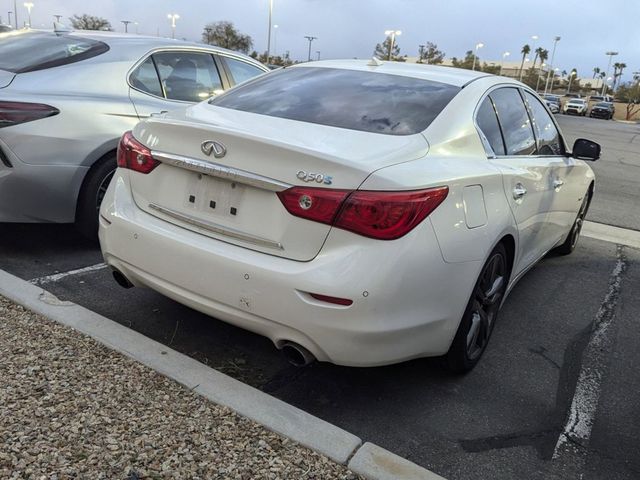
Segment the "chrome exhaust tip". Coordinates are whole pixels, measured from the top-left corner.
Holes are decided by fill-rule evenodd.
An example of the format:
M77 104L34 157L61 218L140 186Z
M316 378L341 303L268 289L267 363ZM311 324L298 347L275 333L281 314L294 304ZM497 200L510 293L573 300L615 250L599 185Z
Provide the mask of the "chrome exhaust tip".
M126 289L132 288L134 286L126 277L126 276L119 271L114 269L112 272L113 277L117 284Z
M288 341L282 344L281 350L286 360L295 367L302 367L308 365L316 360L315 356L305 348L296 343Z

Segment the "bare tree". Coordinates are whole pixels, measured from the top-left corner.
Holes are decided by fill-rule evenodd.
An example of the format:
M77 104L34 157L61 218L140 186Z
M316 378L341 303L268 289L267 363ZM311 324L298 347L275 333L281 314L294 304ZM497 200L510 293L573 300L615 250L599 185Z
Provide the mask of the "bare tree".
M69 19L74 29L79 30L93 30L112 31L113 29L109 21L103 18L86 14L78 15L76 14L69 18Z
M226 21L208 23L203 29L202 38L203 42L208 44L215 45L232 50L248 53L253 45L253 40L249 35L245 35L236 30L232 22Z

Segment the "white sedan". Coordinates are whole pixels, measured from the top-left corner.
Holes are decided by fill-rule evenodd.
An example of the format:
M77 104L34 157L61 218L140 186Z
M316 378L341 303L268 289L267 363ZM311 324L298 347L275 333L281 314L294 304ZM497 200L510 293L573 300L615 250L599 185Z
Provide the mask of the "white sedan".
M384 365L420 357L444 355L449 369L459 372L473 369L486 347L503 300L521 276L552 248L565 255L574 249L594 188L594 174L585 161L599 158L600 146L580 138L569 153L556 123L538 96L523 84L500 77L444 67L350 60L309 63L269 73L206 102L140 123L120 141L117 169L101 207L99 232L103 255L121 286L147 286L206 314L269 337L294 364L303 365L314 359L350 366Z

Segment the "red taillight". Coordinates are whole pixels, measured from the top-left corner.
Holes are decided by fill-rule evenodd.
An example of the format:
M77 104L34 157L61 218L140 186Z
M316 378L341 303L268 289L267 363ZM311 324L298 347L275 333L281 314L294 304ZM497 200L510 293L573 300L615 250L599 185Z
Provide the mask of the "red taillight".
M278 193L280 199L285 207L292 215L322 223L328 224L332 224L335 216L346 197L352 192L348 190L326 189L309 187L293 187Z
M117 155L117 163L119 167L133 170L145 174L147 174L161 163L153 158L150 150L135 139L130 131L124 133L118 146Z
M409 191L358 191L340 190L306 187L293 187L278 194L286 209L295 216L327 224L365 236L383 240L392 240L404 236L419 224L442 203L448 194L448 186Z
M14 125L48 117L58 114L59 110L54 107L44 104L20 102L14 102L0 101L0 128Z
M346 200L335 222L334 226L368 237L385 240L392 240L404 236L425 219L446 197L448 193L448 187L439 187L423 190L398 192L376 191L355 191Z

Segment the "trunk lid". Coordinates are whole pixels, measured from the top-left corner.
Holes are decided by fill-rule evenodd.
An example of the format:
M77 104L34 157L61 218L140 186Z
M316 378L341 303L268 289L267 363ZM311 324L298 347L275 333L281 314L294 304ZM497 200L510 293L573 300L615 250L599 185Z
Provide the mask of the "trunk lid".
M429 146L422 135L394 136L362 132L278 118L216 107L202 103L187 109L141 123L134 130L135 138L147 146L162 163L147 175L130 172L132 192L138 207L169 222L223 241L266 253L300 261L309 261L319 253L331 226L295 217L287 212L276 193L291 186L301 186L356 190L374 170L425 156ZM216 142L209 156L202 149L202 142Z

